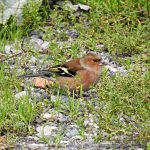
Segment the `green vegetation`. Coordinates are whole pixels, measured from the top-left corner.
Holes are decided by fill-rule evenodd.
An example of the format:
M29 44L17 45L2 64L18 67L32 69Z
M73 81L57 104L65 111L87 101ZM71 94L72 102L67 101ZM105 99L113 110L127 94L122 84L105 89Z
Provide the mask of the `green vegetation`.
M89 113L93 115L99 128L97 136L93 137L97 141L104 139L103 133L107 133L106 140L115 140L116 135L124 135L127 143L130 140L135 140L147 147L148 150L150 146L149 142L150 140L150 66L150 19L149 4L148 0L129 0L125 1L121 0L74 0L74 4L78 2L89 5L92 9L88 12L81 12L80 16L68 8L59 9L57 5L53 10L47 12L45 7L42 12L39 10L39 6L36 2L31 2L25 6L22 24L18 25L16 18L11 18L6 25L0 26L0 50L2 50L3 52L4 44L15 42L17 48L20 49L21 38L23 35L28 36L28 33L32 30L41 30L45 33L43 38L50 42L49 50L51 56L45 57L45 60L52 56L51 64L57 64L67 60L71 56L73 59L87 50L91 50L100 52L104 51L108 52L117 63L126 67L126 69L133 69L128 74L123 76L119 73L112 77L108 77L108 72L104 70L100 81L96 88L94 88L99 98L89 100L85 100L81 95L79 100L69 96L69 103L62 103L59 97L60 93L58 91L58 100L54 102L49 101L44 103L42 98L40 102L36 102L36 99L31 101L28 94L20 99L17 100L14 93L21 91L21 81L17 81L15 69L16 71L20 66L11 70L8 62L0 63L0 134L3 135L12 134L16 136L25 135L34 133L34 131L31 127L34 123L35 117L40 115L45 107L54 107L55 111L64 113L70 117L71 121L73 121L79 126L81 135L84 139L84 133L86 129L82 123L86 119L85 114ZM71 40L69 35L66 33L66 29L70 31L75 29L79 34L77 37ZM27 58L22 58L22 64L30 58L31 52ZM102 43L106 46L101 49L98 45ZM33 54L37 58L41 55L36 52ZM96 103L98 107L94 107L93 103ZM84 101L84 107L80 102ZM27 51L32 49L29 46ZM19 62L18 57L15 62ZM59 135L55 141L59 140ZM46 20L50 17L49 21ZM59 43L62 43L61 47Z

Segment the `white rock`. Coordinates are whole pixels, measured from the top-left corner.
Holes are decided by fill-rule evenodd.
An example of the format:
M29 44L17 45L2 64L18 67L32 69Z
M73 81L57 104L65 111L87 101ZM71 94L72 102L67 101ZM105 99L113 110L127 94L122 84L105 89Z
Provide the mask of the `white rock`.
M72 142L74 140L82 140L83 138L83 137L79 135L76 135L71 138Z
M0 12L0 25L1 23L5 24L5 23L9 18L11 15L17 14L18 18L22 17L21 16L21 12L23 5L28 1L26 0L3 0L5 1L1 0L3 1L0 3L4 5L4 9Z
M88 5L78 4L79 8L82 10L86 11L90 10L90 7Z
M60 141L60 144L67 145L71 142L68 141Z
M115 68L109 65L104 66L111 71L113 72L117 72L118 70Z
M49 42L46 41L45 40L41 46L42 49L44 50L48 48L49 46Z
M37 39L36 42L40 47L43 43L43 40L41 39Z
M4 49L6 54L9 54L16 53L16 51L13 47L13 45L6 45Z
M68 5L70 8L71 9L75 11L77 11L79 9L79 5Z
M77 129L76 128L72 128L74 129L68 130L70 131L66 133L66 136L70 137L74 136L79 135L79 133Z
M104 44L99 44L95 46L98 48L104 48L105 47ZM102 52L102 54L103 54L103 53Z
M44 113L42 116L43 119L50 120L48 119L52 118L53 115L49 113Z
M33 35L32 34L31 39L36 40L34 39L38 39L38 35Z
M16 100L17 99L21 99L19 98L23 97L27 95L27 92L26 91L22 91L18 93L15 95Z
M54 95L51 95L51 101L56 102L54 101L58 100L58 97Z
M66 120L63 116L63 114L61 113L56 113L52 114L45 112L47 113L42 114L42 118L45 120L53 121L58 120L60 122L62 122Z
M6 45L5 47L5 51L8 55L9 54L11 49L11 45Z
M37 59L33 56L32 56L29 61L29 62L34 63L36 63Z
M42 125L44 126L40 126L36 128L37 133L38 131L37 136L42 138L43 137L50 137L51 135L55 135L54 132L57 132L57 127L56 126L44 125L46 126Z
M51 95L51 101L56 102L54 101L61 100L65 102L68 101L68 97L64 96L59 96Z
M61 122L65 121L64 120L63 115L62 113L57 113L54 115L55 119L56 120L57 120Z
M40 144L32 143L30 144L29 142L28 147L29 148L33 150L39 149L40 148L44 148L45 146L45 144Z

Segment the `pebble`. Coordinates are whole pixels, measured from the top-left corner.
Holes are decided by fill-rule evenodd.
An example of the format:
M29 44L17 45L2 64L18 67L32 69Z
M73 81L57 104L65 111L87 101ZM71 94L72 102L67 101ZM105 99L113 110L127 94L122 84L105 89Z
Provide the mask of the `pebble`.
M31 39L35 40L38 39L38 35L33 35L32 34Z
M6 45L4 49L5 49L5 53L8 54L10 54L11 50L11 45Z
M33 150L37 150L37 149L45 147L45 144L41 144L31 143L32 144L28 144L28 147Z
M54 136L58 129L56 126L45 125L45 127L43 124L42 126L38 126L36 129L37 133L38 131L37 136L41 138L44 137L49 137L53 135Z
M34 30L30 32L29 35L31 38L37 38L35 39L39 38L42 38L44 33L40 30L36 31L37 30Z
M115 68L109 65L108 65L104 67L110 70L110 71L116 73L118 70Z
M77 38L79 35L79 33L75 30L71 30L73 31L68 32L68 36L69 36L73 38Z
M74 124L75 125L68 125L67 127L67 131L66 136L68 137L72 137L78 135L79 135L78 126Z
M61 140L60 143L61 145L65 145L65 146L69 144L69 141L67 141Z
M41 46L42 49L44 50L48 49L49 46L49 42L45 41L44 41Z
M88 11L90 10L90 7L88 5L78 4L78 5L81 10Z
M67 137L72 137L79 134L78 130L76 129L71 129L73 130L69 130L66 134Z
M83 137L79 135L76 135L72 137L71 140L82 140L83 138Z
M53 95L51 95L51 99L50 97L51 101L56 102L54 101L61 100L63 102L67 102L68 101L68 97L66 96L58 96L60 97Z
M38 59L33 56L32 55L29 61L31 63L35 64L37 60Z
M27 92L26 91L22 91L20 92L16 94L15 93L15 97L16 99L20 99L22 97L27 96Z
M43 43L43 40L41 39L36 39L35 41L40 47Z
M43 115L42 113L42 118L48 120L51 118L52 118L53 115L49 113L44 113Z

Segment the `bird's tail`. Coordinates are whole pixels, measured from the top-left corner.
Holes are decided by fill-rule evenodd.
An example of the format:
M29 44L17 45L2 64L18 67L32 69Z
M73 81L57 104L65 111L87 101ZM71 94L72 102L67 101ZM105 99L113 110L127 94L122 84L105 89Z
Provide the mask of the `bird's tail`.
M37 77L48 78L52 76L52 75L49 71L43 70L39 71L37 72L39 73L33 74L34 73L26 74L24 74L17 77L19 78L24 78Z

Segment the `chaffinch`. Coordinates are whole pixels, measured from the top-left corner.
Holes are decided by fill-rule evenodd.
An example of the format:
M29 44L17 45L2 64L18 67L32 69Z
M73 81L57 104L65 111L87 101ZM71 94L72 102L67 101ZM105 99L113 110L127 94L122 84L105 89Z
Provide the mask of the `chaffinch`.
M54 83L58 84L59 88L63 89L67 89L72 92L73 91L79 91L81 88L84 92L85 91L89 90L90 86L94 85L98 82L102 69L103 64L100 56L94 53L90 52L91 53L88 53L81 58L77 58L64 63L65 64L54 66L55 67L50 67L46 70L41 70L37 73L39 74L31 75L23 75L19 77L34 77L34 78L33 82L36 87L44 88L46 85L48 86ZM56 76L55 80L50 79L52 78L46 79L43 78L47 77L51 76L51 73L55 73L56 75Z

